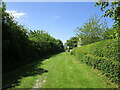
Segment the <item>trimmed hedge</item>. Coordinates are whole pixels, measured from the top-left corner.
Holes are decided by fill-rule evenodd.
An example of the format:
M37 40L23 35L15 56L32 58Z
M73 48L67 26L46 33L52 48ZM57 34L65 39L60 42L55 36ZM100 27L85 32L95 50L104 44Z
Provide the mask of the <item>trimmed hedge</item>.
M119 77L120 79L119 72L120 74L119 69L120 64L119 59L119 54L118 43L115 39L113 40L105 40L91 44L75 48L71 53L72 55L76 55L79 59L80 61L85 63L93 67L94 68L101 70L102 74L104 74L106 76L113 82L119 83Z

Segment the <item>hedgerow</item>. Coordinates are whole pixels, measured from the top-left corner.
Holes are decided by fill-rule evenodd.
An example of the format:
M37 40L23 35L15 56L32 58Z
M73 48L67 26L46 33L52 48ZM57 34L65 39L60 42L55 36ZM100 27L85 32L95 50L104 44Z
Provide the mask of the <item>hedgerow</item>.
M75 48L71 53L72 55L76 55L79 59L82 62L88 64L88 65L93 67L94 68L101 70L102 74L104 74L106 76L113 82L119 83L119 77L120 79L119 72L120 74L119 69L120 65L119 58L119 53L120 55L118 47L118 41L114 40L116 39L112 39L110 40L105 40L91 44Z

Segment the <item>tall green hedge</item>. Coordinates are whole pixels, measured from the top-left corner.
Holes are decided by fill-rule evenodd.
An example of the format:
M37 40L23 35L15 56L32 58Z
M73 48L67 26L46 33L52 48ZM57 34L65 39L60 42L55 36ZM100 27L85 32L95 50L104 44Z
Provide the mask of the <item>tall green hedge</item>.
M113 82L119 83L119 77L120 79L119 73L120 75L119 69L120 63L119 54L120 54L119 52L118 41L114 40L116 39L112 39L110 40L105 40L91 44L75 48L71 53L72 55L76 55L79 59L80 61L85 63L93 67L93 68L97 68L97 69L101 70L102 73L106 76Z

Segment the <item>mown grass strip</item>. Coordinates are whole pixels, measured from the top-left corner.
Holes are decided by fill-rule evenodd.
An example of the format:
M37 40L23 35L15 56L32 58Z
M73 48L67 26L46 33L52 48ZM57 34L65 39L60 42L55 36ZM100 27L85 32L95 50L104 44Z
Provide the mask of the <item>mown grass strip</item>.
M53 58L49 60L49 59L45 62L43 62L43 67L49 71L50 72L46 73L46 77L45 75L46 78L47 76L46 81L42 86L42 88L114 88L117 86L115 85L108 80L105 76L99 74L101 73L97 70L95 70L91 68L85 64L84 64L80 62L79 61L76 57L72 56L68 53L63 53L59 55L58 56Z
M85 64L81 63L75 56L70 55L70 53L61 53L48 59L43 60L42 63L40 62L39 61L34 63L34 65L33 64L33 63L24 67L25 68L21 69L20 73L22 73L26 72L27 74L27 76L24 76L19 79L19 83L16 83L15 82L13 90L15 88L116 88L116 85L112 84L107 78L102 75L100 75L100 72L91 68ZM12 73L11 75L15 74L16 73ZM33 67L31 67L34 66L35 64L35 68ZM27 71L22 71L22 70L26 70ZM17 70L16 71L17 73Z

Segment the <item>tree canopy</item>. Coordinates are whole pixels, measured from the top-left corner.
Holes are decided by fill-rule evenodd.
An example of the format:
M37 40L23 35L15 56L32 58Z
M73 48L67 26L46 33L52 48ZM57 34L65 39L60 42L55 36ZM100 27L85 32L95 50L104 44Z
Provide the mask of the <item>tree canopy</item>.
M27 63L34 61L35 59L32 60L32 58L43 58L43 57L58 53L64 51L64 49L63 44L61 40L56 39L49 34L45 31L41 30L30 30L26 29L23 25L19 25L17 21L15 21L14 17L10 14L6 12L6 5L3 1L2 6L2 40L3 62L3 72L5 72L16 68Z
M77 47L78 37L71 37L70 39L66 41L65 46L66 46L66 50L69 49L67 50L72 49L74 49L72 48ZM70 48L67 48L68 47Z
M101 6L101 10L104 11L105 9L105 12L103 16L105 17L109 16L109 17L114 19L115 20L115 24L119 26L120 26L120 1L112 2L104 2L101 0L98 2L96 2L95 6Z
M120 40L119 37L120 39L120 1L118 0L115 2L104 2L101 0L98 2L96 2L95 6L101 6L101 10L104 11L105 11L103 16L105 17L109 17L108 16L114 20L115 20L114 23L113 28L111 28L115 31L112 31L110 36L112 36L112 38L117 38L115 39Z
M82 45L84 45L96 42L101 40L104 39L103 34L103 32L104 34L107 29L107 22L104 20L103 22L100 17L99 19L97 16L93 16L91 17L86 21L82 27L77 27L76 32L77 36L81 38L82 40Z

